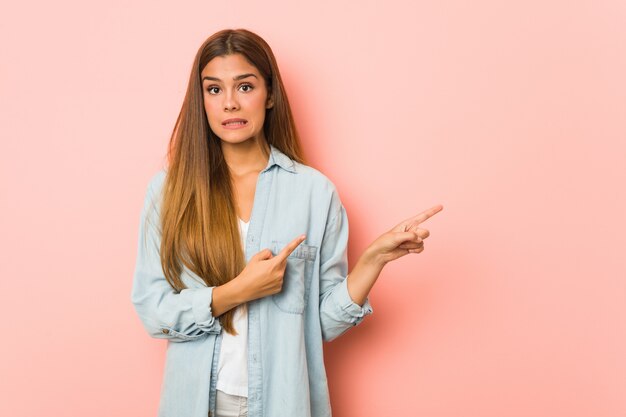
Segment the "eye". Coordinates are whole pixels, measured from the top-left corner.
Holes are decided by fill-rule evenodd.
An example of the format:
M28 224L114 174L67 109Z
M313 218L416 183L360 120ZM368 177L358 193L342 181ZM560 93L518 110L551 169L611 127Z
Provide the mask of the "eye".
M239 87L245 92L248 92L252 90L254 87L250 84L243 84Z
M219 90L219 87L213 86L209 86L207 89L208 93L211 94L216 94L218 93L213 90Z

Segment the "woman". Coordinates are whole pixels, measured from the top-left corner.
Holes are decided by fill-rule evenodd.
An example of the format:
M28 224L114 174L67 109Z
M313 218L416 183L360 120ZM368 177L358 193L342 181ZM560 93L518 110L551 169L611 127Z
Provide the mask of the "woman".
M195 58L185 99L170 140L167 168L160 171L150 180L141 217L138 254L132 289L132 303L150 336L169 340L158 415L172 417L239 416L331 416L331 409L321 343L335 339L373 312L367 297L385 264L404 255L421 252L428 231L417 226L443 208L439 205L404 221L371 243L348 276L347 256L348 222L346 211L332 182L320 172L305 164L290 108L274 55L265 41L249 30L222 30L204 41Z

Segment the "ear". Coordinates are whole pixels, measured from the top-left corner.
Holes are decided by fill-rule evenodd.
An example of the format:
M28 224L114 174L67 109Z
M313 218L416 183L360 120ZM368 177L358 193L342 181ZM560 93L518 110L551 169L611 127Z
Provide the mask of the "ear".
M269 95L266 101L266 109L268 109L272 108L274 104L273 100L274 99L270 96Z

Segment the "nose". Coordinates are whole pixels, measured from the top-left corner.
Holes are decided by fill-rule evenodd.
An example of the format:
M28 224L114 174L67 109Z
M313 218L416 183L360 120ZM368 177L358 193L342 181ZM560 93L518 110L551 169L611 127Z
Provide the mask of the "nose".
M223 103L225 112L226 111L231 111L235 110L239 108L239 105L233 92L227 92L224 96L224 103Z

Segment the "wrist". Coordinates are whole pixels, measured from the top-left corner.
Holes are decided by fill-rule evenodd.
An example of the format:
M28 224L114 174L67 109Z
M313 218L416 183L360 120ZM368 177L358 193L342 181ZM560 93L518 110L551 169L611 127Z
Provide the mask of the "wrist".
M245 293L244 288L241 283L240 274L233 279L225 284L224 285L228 287L228 290L232 299L233 299L237 306L244 303L248 301Z
M385 266L387 262L381 257L379 253L370 246L364 252L359 261L369 266L374 268L381 269Z

